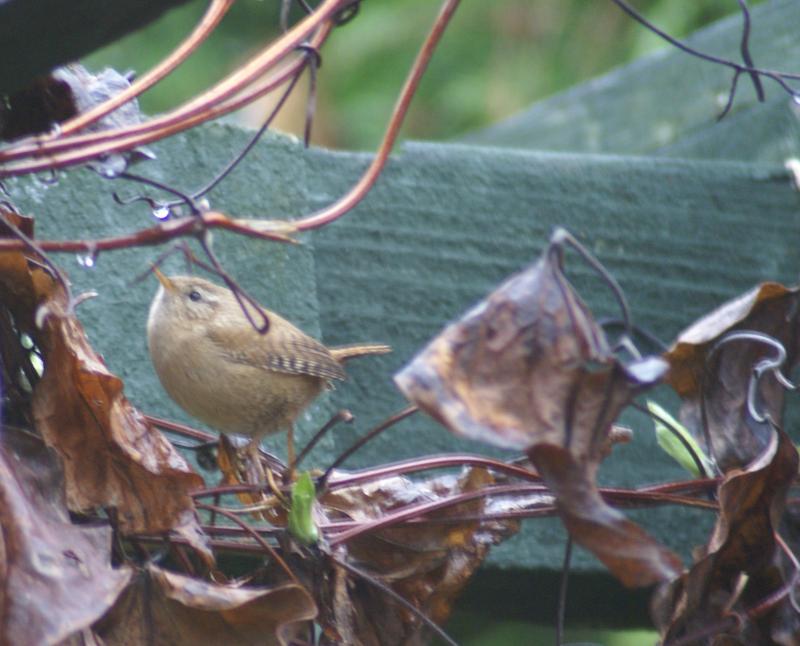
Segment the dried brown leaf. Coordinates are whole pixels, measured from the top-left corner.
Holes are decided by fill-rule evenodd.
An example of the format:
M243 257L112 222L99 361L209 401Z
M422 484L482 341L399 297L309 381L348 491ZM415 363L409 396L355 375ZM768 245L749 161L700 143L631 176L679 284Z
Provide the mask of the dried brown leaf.
M37 430L64 461L67 504L72 511L86 511L98 508L115 508L121 531L135 533L158 533L174 529L193 539L193 544L208 561L213 558L196 521L190 492L203 486L202 478L193 471L165 437L136 410L124 396L122 381L108 371L101 358L91 347L70 305L67 293L37 259L30 259L22 253L0 253L0 304L12 314L17 329L30 335L43 356L44 372L34 389L32 408Z
M750 330L767 334L781 343L788 353L784 371L787 375L798 358L799 303L798 288L790 289L776 283L764 283L706 315L683 332L664 357L671 366L666 380L684 400L681 410L681 421L704 447L708 436L711 443L710 451L722 471L745 466L763 451L772 437L772 429L767 421L760 422L750 415L747 408L748 386L756 363L765 356L774 356L775 350L767 345L753 341L735 341L722 346L712 354L712 349L725 334L737 330ZM761 379L758 405L780 426L783 411L784 389L771 373Z
M395 377L398 387L410 399L456 434L506 448L525 450L539 443L567 446L576 459L596 462L604 449L606 436L618 411L635 393L659 379L667 368L660 359L650 358L624 366L615 359L604 334L566 278L552 244L538 262L506 281L484 300L441 333Z
M775 536L785 507L787 493L798 472L798 452L786 434L776 428L766 449L745 469L730 470L719 489L720 515L703 555L688 572L659 592L654 603L654 619L666 641L693 634L705 627L716 625L728 611L747 611L781 588L785 583L775 569L777 550ZM746 643L773 643L767 639L762 642L763 626L752 623L742 628L749 637Z
M85 629L74 634L66 640L59 642L56 646L105 646L102 641L92 629Z
M382 581L438 624L444 623L450 614L453 602L493 546L518 531L517 521L479 520L486 507L485 499L479 498L424 516L434 522L384 528L356 537L338 549L337 554ZM321 586L322 599L319 604L325 610L320 622L346 643L381 646L423 644L430 635L419 619L372 585L334 565L330 587ZM324 513L331 519L350 519L366 522L383 518L388 514L412 505L426 503L485 488L495 481L485 469L467 469L460 477L444 476L424 481L413 481L403 477L389 478L360 486L342 489L326 494L322 501Z
M563 273L558 247L564 235L557 232L541 259L497 288L490 296L441 333L395 378L403 394L456 434L508 448L525 450L557 497L559 512L574 539L595 553L627 585L646 585L673 577L681 566L678 558L603 502L594 483L597 466L609 451L611 426L621 410L634 396L659 380L666 370L666 362L653 356L624 365L615 357L604 334Z
M39 347L44 351L45 371L34 393L33 407L38 429L46 439L64 458L67 477L67 496L71 509L83 510L105 507L116 507L122 531L135 533L161 532L186 523L186 512L192 513L193 505L188 493L202 486L202 478L193 472L179 453L123 396L123 383L108 371L102 361L89 345L80 323L66 312L66 303L51 298L45 305L48 314L43 326Z
M604 502L594 481L583 466L577 462L565 448L540 443L529 452L530 458L554 494L560 514L565 526L575 541L590 551L625 585L631 587L641 587L672 579L681 571L683 565L677 556L659 543L621 513Z
M96 630L107 646L151 644L189 645L200 644L212 646L230 644L268 646L273 644L283 646L307 634L307 623L316 616L317 611L311 596L303 587L293 583L270 587L250 587L214 584L149 565L128 588L111 611L97 625Z
M63 476L55 456L43 444L41 439L19 430L7 427L0 433L0 597L0 644L44 644L57 643L87 629L112 606L129 581L132 572L126 567L112 568L110 561L111 531L108 527L79 526L71 523L63 497Z

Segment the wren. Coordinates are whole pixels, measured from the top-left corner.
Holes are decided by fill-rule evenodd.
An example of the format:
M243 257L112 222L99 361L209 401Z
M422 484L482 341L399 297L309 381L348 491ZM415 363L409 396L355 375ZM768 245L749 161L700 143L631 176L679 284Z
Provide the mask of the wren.
M151 304L147 326L148 345L153 365L162 385L170 397L190 415L223 433L249 436L256 451L262 437L285 430L288 434L290 468L293 461L292 431L295 420L333 380L345 380L344 362L355 357L391 352L389 345L369 344L328 348L274 312L262 307L268 321L268 329L263 334L250 322L230 289L195 276L166 276L156 269L155 273L161 284ZM254 321L260 322L261 318L254 305L242 300Z

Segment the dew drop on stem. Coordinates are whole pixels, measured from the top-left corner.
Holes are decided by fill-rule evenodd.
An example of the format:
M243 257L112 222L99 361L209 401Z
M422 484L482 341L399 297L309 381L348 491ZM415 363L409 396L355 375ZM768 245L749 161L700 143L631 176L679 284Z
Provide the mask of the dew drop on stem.
M94 268L97 262L98 254L98 250L90 248L86 253L81 254L77 254L76 258L78 263L81 267L88 268Z
M152 215L156 218L163 221L169 218L171 214L171 209L165 205L161 205L152 210Z

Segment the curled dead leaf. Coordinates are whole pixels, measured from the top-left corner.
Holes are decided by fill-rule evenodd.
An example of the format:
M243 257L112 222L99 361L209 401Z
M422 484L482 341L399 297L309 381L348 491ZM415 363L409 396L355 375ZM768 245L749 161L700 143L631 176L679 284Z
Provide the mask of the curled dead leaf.
M787 357L783 371L788 374L797 361L800 341L800 303L797 288L788 288L776 283L764 283L706 315L680 334L671 348L664 356L670 367L666 380L683 399L680 416L682 422L713 457L722 471L745 466L765 449L773 433L770 423L753 418L748 409L748 390L754 367L761 359L775 353L768 345L754 341L740 341L717 347L717 343L728 333L740 330L760 332L773 338L785 348ZM773 374L767 374L760 380L758 398L759 407L780 426L783 411L784 389Z
M111 567L111 528L104 526L82 526L71 523L63 497L63 475L56 459L39 438L19 429L5 427L0 434L0 588L0 644L56 644L88 628L112 606L131 578L129 567Z
M216 584L172 572L150 565L138 575L108 614L97 625L96 630L107 646L143 644L227 644L262 646L288 646L293 640L308 637L309 622L316 616L317 611L311 596L302 586L292 583L268 587L251 587Z
M487 508L486 499L478 498L425 516L424 520L372 531L337 546L334 553L387 585L438 624L443 624L449 616L454 601L493 546L518 531L518 521L481 519ZM345 643L381 646L426 643L428 633L420 619L368 582L333 564L331 575L325 578L331 583L320 588L321 624ZM448 475L421 481L413 481L403 477L388 478L327 493L322 500L322 508L329 521L352 520L368 523L410 506L448 498L463 493L480 490L494 483L494 477L484 469L466 469L459 477Z
M17 336L0 339L4 346L20 343L19 335L28 334L43 359L44 372L36 384L29 404L37 430L63 460L67 503L70 510L83 512L99 508L116 509L120 530L133 533L160 533L175 529L190 539L208 562L214 559L195 517L190 492L203 486L202 478L192 470L168 440L137 411L124 396L122 381L108 371L100 356L92 349L75 315L67 289L53 277L46 264L31 254L9 252L0 254L0 307L10 315Z
M124 396L122 382L108 371L102 361L91 348L78 321L67 313L66 303L52 298L48 303L51 313L40 332L36 334L37 344L44 353L45 371L34 392L33 407L37 428L49 443L64 457L67 479L67 496L71 509L82 510L106 507L116 508L122 531L141 533L166 531L177 525L185 524L184 512L192 510L193 506L188 493L202 486L202 479L192 471L184 459L157 429L150 425Z
M406 397L458 435L506 448L526 450L540 443L566 446L578 460L598 461L612 423L622 406L635 394L661 379L667 366L660 358L650 357L624 365L616 359L603 332L564 275L559 255L553 252L556 243L552 243L539 260L504 283L455 323L446 328L394 378Z
M558 231L539 261L512 277L433 340L413 361L396 375L396 382L406 397L458 435L503 447L525 450L556 497L562 519L574 540L596 554L625 585L647 585L674 577L680 569L680 559L603 501L594 483L597 467L610 448L612 423L633 397L663 378L667 365L660 357L646 357L623 364L612 351L603 332L562 271L560 247L565 235Z
M604 502L595 483L586 470L563 447L541 444L533 448L529 453L531 460L552 491L563 522L573 539L591 552L627 587L642 587L673 579L681 572L682 564L678 556L663 546L620 512Z
M744 469L729 470L719 489L720 515L702 556L687 573L661 589L654 600L653 609L654 620L666 642L693 635L720 622L729 613L736 611L747 624L737 627L738 634L749 644L773 643L768 635L780 632L787 624L773 625L774 621L793 612L781 613L779 607L767 617L766 624L747 618L747 611L768 599L789 581L780 572L775 535L779 527L789 489L798 473L798 452L786 434L775 428L768 445L762 453Z

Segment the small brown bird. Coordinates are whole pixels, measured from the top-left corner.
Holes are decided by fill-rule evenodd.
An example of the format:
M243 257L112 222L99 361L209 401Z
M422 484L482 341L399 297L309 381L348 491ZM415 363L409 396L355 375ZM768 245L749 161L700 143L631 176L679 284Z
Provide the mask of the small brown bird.
M148 344L152 361L161 383L171 398L189 414L221 432L253 437L252 449L256 452L262 436L285 430L289 433L289 464L293 462L292 430L295 419L333 380L344 380L346 375L342 364L349 358L391 352L390 346L373 344L328 348L273 312L263 308L270 322L266 333L260 334L248 320L232 291L195 276L166 276L154 269L161 285L151 305L147 324ZM261 320L254 307L246 303L254 320Z

